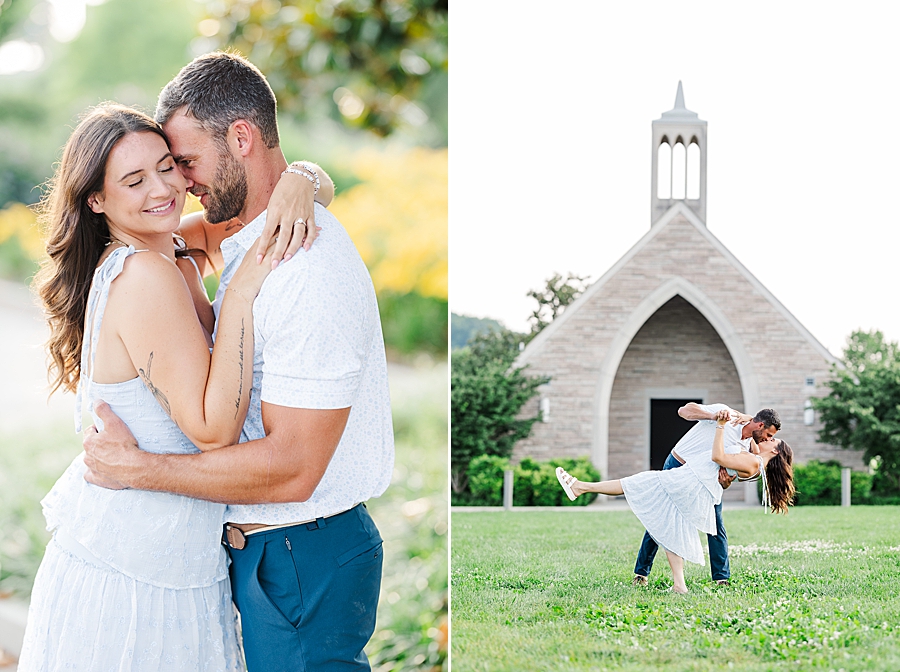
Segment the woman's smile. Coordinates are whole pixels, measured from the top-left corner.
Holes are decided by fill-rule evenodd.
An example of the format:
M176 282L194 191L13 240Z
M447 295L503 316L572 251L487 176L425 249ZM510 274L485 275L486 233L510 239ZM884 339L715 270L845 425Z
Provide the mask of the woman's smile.
M153 215L169 215L174 211L176 203L176 198L174 197L167 202L159 206L144 210L144 212Z

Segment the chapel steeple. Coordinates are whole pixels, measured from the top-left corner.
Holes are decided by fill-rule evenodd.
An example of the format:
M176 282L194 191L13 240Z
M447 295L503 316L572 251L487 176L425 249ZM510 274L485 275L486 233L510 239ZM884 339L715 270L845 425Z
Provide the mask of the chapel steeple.
M651 227L677 201L683 201L705 224L706 218L707 134L707 123L685 107L682 84L679 80L674 109L662 113L660 119L652 121Z

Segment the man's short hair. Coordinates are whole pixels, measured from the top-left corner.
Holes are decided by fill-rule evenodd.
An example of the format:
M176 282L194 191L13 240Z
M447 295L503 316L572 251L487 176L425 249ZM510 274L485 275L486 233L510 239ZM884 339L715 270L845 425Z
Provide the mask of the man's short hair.
M238 54L226 52L214 52L196 58L182 69L175 78L166 85L159 96L155 116L157 123L163 125L177 112L184 107L186 114L196 119L204 130L213 134L217 141L223 141L228 129L235 120L242 119L250 122L260 130L263 141L269 149L278 146L279 142L276 113L276 101L274 93L260 70Z
M781 430L781 423L779 414L773 409L766 408L759 411L753 419L754 422L763 422L764 427L774 426L776 430Z

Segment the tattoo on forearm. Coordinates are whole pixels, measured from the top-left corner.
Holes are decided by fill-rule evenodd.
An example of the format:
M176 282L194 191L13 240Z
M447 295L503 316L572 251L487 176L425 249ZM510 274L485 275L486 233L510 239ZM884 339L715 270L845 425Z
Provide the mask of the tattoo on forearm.
M236 408L235 417L236 419L240 411L243 386L244 360L244 348L245 326L243 317L241 321L241 326L239 346L239 362L240 378L238 395L235 404Z
M140 378L168 415L171 417L171 409L169 401L165 395L152 381L150 377L150 371L154 354L151 350L149 357L146 371L141 368L138 369Z

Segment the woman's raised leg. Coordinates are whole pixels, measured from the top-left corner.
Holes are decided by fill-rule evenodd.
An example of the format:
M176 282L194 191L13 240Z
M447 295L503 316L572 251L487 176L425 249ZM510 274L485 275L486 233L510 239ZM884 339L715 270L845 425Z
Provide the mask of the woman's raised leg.
M621 486L620 480L613 480L598 482L583 482L568 473L559 466L556 470L557 477L560 483L567 493L571 492L570 499L573 499L584 493L591 492L612 496L622 495L624 492Z

